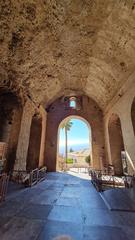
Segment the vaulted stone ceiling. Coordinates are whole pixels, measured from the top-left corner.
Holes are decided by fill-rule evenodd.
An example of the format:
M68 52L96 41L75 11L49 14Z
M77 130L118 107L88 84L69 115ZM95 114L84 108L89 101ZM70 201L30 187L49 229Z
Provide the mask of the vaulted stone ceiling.
M93 98L102 108L105 108L123 84L134 71L135 67L135 1L129 0L28 0L0 0L0 84L10 87L18 91L22 90L28 94L35 102L45 104L58 96L65 94L70 90L82 92Z

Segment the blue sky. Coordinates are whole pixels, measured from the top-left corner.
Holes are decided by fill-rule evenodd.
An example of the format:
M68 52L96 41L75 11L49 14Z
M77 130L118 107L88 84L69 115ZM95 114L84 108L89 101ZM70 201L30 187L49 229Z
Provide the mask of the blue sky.
M87 125L84 121L77 119L72 119L70 120L74 123L73 124L70 131L68 131L68 149L70 149L72 147L73 150L78 150L84 148L88 148L89 146L89 130ZM59 145L60 153L63 152L63 149L65 145L65 137L64 130L61 129L60 132Z

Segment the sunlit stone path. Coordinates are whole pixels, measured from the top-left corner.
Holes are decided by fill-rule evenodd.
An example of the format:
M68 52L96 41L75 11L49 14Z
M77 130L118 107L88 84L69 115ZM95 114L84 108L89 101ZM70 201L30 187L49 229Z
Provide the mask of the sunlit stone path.
M81 175L65 173L48 173L45 180L32 188L21 189L12 194L9 195L7 201L0 206L0 240L51 240L55 237L61 235L67 235L76 240L135 240L135 213L118 211L110 211L105 204L100 195L94 188L89 179L81 178Z

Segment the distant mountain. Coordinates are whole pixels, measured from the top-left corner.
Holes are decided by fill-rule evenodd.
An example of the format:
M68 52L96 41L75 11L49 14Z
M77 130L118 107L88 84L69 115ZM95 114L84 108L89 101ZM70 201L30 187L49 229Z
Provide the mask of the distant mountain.
M68 147L68 153L70 150L71 147L73 151L77 151L82 150L88 148L90 148L90 145L88 144L81 144L79 145L75 145L71 146L73 145L69 146ZM61 146L63 147L60 147L59 152L62 156L63 155L65 154L65 147Z

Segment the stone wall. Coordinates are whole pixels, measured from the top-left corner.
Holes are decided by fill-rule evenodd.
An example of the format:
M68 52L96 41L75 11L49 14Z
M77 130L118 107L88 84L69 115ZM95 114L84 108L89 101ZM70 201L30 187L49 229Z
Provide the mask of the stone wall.
M104 132L103 115L101 110L95 102L91 99L85 96L81 96L83 97L79 97L80 107L80 109L73 109L69 107L69 101L63 98L60 98L48 107L47 112L47 124L46 133L45 154L45 164L47 167L49 171L55 171L56 169L56 165L57 145L58 129L60 124L62 120L69 116L79 116L85 119L90 124L92 132L92 149L93 163L93 167L96 169L100 169L102 165L103 166L105 162L104 141Z

